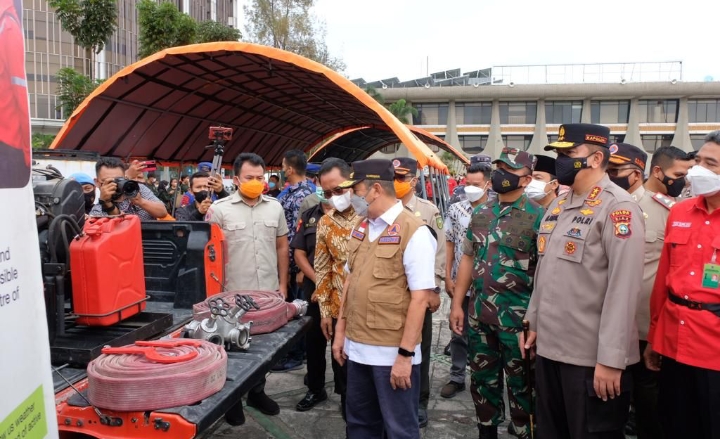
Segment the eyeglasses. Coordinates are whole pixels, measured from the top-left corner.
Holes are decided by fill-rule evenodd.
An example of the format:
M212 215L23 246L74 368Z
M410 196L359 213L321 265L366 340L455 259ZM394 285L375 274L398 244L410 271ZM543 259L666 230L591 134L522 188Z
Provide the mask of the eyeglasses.
M331 198L334 195L343 195L347 189L348 188L335 188L331 190L327 190L323 191L323 196L327 199Z

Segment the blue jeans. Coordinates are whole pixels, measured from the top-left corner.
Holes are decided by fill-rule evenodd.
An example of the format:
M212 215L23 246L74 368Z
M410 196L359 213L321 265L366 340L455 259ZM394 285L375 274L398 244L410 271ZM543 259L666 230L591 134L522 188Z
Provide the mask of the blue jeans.
M418 413L420 386L420 365L412 365L411 378L411 388L406 390L393 390L390 383L391 366L371 366L358 363L348 360L346 404L347 416L347 435L348 439L411 439L420 439L420 433L418 418Z

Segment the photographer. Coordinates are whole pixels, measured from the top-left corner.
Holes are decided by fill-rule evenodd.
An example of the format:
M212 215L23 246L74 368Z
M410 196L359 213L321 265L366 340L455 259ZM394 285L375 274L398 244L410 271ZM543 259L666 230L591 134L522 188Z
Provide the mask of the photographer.
M194 174L190 178L188 188L183 195L180 204L181 207L193 206L195 203L195 194L199 190L193 189L193 184L192 186L193 177L203 173L205 176L204 190L207 191L210 196L210 201L212 202L229 196L229 194L223 185L222 179L219 175L215 178L210 176L210 171L212 164L208 162L203 162L199 164L199 171Z
M190 177L190 190L193 196L193 200L192 204L180 208L176 210L175 215L176 220L181 221L203 221L208 209L212 204L213 200L210 196L210 178L208 173L204 172L197 172Z
M118 158L101 158L96 164L96 186L100 188L99 204L95 205L90 212L90 216L108 216L124 214L131 214L139 216L142 221L166 217L168 213L163 203L144 185L125 177L125 166Z

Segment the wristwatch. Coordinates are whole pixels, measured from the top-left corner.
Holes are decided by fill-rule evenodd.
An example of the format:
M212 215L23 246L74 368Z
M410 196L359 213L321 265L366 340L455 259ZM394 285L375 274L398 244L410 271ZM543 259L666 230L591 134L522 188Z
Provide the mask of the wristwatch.
M400 347L398 349L398 354L404 357L413 357L415 356L415 352L413 351L409 351Z
M102 211L106 213L110 213L115 210L117 206L115 202L113 201L109 201L99 200L101 207ZM110 207L107 207L107 203L110 203Z

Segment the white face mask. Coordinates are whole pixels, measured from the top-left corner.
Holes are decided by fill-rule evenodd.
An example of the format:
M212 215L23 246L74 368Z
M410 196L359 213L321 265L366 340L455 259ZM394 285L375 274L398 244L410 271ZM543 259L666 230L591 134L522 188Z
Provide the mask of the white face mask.
M714 195L720 191L720 175L716 174L710 170L699 165L695 165L688 171L687 178L690 182L693 195L698 196L702 195L705 196L710 196Z
M545 182L538 180L533 179L528 186L525 187L525 192L527 196L531 199L535 200L539 200L545 197L547 194L545 190L547 185Z
M467 198L471 203L473 203L481 199L485 193L485 189L474 186L465 186L464 191Z
M333 195L330 200L331 203L337 211L342 212L346 211L350 207L351 203L351 193L348 191L340 195Z

